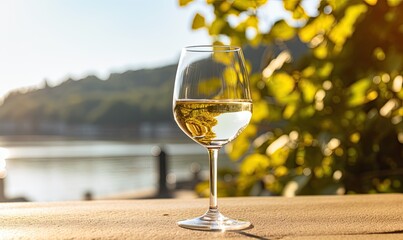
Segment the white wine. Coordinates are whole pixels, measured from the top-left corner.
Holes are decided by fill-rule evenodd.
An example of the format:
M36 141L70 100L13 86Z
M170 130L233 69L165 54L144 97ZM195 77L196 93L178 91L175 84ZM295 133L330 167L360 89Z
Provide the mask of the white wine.
M220 147L237 137L248 124L252 115L252 104L250 101L236 100L220 100L190 99L184 100L176 100L174 107L174 116L177 123L184 132L191 138L200 144L207 147Z

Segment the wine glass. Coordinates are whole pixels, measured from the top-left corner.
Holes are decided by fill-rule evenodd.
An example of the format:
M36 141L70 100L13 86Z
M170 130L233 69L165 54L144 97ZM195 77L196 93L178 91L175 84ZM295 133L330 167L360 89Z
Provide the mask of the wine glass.
M225 46L204 45L185 47L182 51L176 75L173 98L173 110L175 121L186 135L207 149L209 156L210 196L209 209L205 214L197 218L178 221L179 226L190 229L219 231L244 229L250 226L250 222L243 220L236 220L226 217L219 212L217 201L217 164L218 152L222 146L236 138L248 124L252 115L252 102L250 93L248 77L241 48L233 46Z

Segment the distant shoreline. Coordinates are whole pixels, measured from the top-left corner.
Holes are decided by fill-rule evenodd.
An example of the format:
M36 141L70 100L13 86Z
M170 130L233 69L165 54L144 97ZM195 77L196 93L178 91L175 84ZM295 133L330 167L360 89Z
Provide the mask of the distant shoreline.
M159 139L171 139L180 140L186 138L182 131L174 124L170 122L163 122L161 123L145 123L130 127L123 127L107 126L87 124L80 124L70 125L62 123L43 123L34 125L26 123L3 123L0 127L0 138L5 137L9 139L33 139L40 140L41 138L70 139L87 139L91 140L96 139L116 139L118 140L139 138L143 140L148 139L152 140Z

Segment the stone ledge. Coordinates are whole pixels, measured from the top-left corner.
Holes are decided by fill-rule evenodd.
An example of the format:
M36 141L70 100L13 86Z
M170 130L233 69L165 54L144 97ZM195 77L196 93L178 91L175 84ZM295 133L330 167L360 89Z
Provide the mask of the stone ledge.
M256 239L403 239L403 194L386 194L382 195L315 196L289 198L279 197L259 197L225 198L219 199L220 211L229 217L249 219L253 224L252 228L243 231L221 232L212 232L194 231L181 228L176 225L177 220L193 217L200 215L207 209L208 199L167 199L145 200L123 200L37 203L0 203L0 239L7 239L183 239L200 239L223 238L237 239L249 237Z

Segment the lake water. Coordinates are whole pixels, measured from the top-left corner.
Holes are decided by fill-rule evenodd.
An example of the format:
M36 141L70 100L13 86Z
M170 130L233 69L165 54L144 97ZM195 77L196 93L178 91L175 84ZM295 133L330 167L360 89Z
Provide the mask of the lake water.
M169 143L160 143L156 141L140 142L134 142L114 140L77 140L55 139L35 139L27 140L15 139L11 140L0 138L0 160L5 158L7 174L5 181L5 193L8 198L24 197L31 201L50 201L81 200L86 192L90 191L94 197L104 197L127 192L133 192L147 189L156 188L158 177L156 158L152 155L153 148L162 145L168 155L168 172L174 174L178 181L191 179L192 175L190 170L192 163L198 163L204 171L208 170L207 152L204 148L193 142ZM225 154L220 153L219 166L228 165L229 161Z

